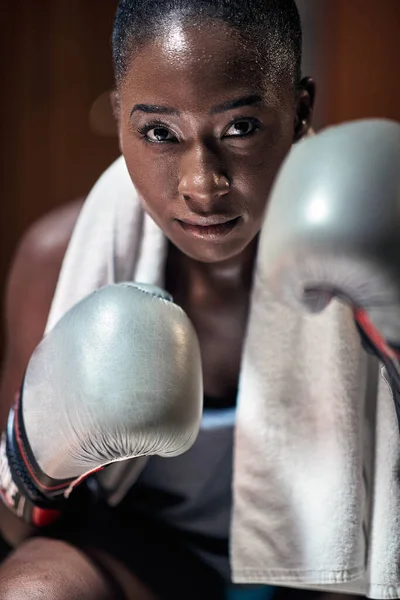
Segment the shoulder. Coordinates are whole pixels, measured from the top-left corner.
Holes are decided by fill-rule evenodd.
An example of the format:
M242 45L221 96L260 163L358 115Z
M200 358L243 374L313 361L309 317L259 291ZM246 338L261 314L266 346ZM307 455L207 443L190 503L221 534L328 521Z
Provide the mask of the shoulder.
M53 264L61 262L65 253L78 217L84 202L84 198L80 198L70 203L56 209L45 215L32 224L22 237L16 251L14 263L22 262L27 266L34 266L40 268L41 264L47 267Z
M29 358L42 337L57 283L62 261L83 202L81 198L53 211L36 221L22 237L14 255L5 289L4 308L5 343L0 386L0 425L4 424L10 401L21 380Z
M52 211L33 223L22 237L17 247L10 269L7 283L5 304L7 328L13 330L28 326L26 320L35 321L38 327L42 328L48 314L56 286L63 259L76 222L84 200L80 198L70 203Z

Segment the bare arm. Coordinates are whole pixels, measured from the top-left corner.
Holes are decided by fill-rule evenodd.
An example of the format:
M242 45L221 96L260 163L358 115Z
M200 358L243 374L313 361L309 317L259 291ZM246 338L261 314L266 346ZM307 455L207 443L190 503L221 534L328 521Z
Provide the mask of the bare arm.
M83 201L79 200L53 212L41 219L30 228L21 240L12 263L7 283L5 301L5 323L6 327L5 354L1 372L0 389L0 421L1 431L5 426L9 410L21 382L31 354L42 338L64 255ZM0 531L9 542L14 544L29 533L28 528L13 516L0 501Z

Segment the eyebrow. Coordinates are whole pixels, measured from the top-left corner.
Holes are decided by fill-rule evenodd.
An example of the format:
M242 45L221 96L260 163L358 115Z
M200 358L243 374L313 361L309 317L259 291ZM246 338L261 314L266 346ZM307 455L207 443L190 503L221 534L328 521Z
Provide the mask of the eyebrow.
M263 103L263 100L261 96L256 94L246 96L235 99L214 107L210 110L211 114L215 114L220 113L238 108L248 106L259 104L259 105Z
M260 95L253 94L228 101L214 107L210 110L210 114L216 114L246 106L260 105L264 102ZM177 109L160 105L144 104L135 104L131 111L131 115L135 112L142 112L148 114L162 114L179 116L182 113Z
M158 105L144 104L137 104L132 108L131 115L136 111L147 113L158 114L179 115L181 112L176 109Z

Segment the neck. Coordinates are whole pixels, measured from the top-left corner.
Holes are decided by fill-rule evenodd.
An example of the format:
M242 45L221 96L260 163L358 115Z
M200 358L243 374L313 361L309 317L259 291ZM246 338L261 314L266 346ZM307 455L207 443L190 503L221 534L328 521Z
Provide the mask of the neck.
M215 293L222 292L226 293L227 289L245 292L251 290L253 270L258 244L258 237L256 237L240 254L224 261L216 263L209 263L197 261L181 253L176 249L174 250L180 254L179 261L186 275L189 286L196 285L200 285L208 288L212 288Z

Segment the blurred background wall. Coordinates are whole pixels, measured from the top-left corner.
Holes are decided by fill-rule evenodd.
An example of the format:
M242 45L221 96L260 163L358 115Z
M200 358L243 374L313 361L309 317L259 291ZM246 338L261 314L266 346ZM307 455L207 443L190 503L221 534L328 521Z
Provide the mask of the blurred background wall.
M1 122L0 151L0 294L2 298L6 275L17 241L30 223L50 209L87 193L98 176L118 154L118 145L110 121L107 95L113 84L110 41L113 16L117 0L14 0L3 4L0 13ZM400 0L297 0L304 26L304 73L314 76L318 84L315 124L317 128L350 119L374 116L389 117L400 121L400 46L399 41L400 19Z
M296 0L302 17L304 34L304 73L312 75L317 83L317 103L315 117L315 124L317 128L331 124L359 118L372 117L384 117L400 120L400 0Z

